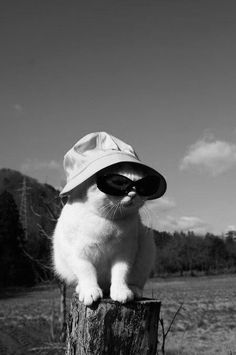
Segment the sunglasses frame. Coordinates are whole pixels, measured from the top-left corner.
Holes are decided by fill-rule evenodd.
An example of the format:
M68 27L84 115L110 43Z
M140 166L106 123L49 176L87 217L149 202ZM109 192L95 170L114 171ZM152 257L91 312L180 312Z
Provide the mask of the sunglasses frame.
M140 187L139 188L140 182L142 185L142 181L149 179L153 179L160 184L160 178L156 175L148 175L138 180L134 181L120 174L116 174L113 173L109 174L105 174L97 175L96 181L98 189L103 192L110 195L117 196L123 196L127 195L135 186L135 188L137 192L140 196L145 197L151 198L151 196L155 195L159 188L159 186L158 186L157 186L156 190L149 194L145 194L142 190L142 186ZM117 177L115 176L120 177L125 181L127 181L127 185L124 189L116 187L109 186L109 184L106 184L106 180L110 177Z

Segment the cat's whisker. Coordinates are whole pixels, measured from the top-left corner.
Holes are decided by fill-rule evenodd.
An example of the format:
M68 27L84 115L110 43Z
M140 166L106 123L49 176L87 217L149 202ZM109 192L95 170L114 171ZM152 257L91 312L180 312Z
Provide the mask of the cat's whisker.
M109 206L109 209L108 207L107 212L104 216L105 218L109 218L112 217L114 208L114 206Z
M123 206L119 200L118 205L118 210L119 214L123 217L124 216L123 211L123 209L124 211Z
M115 214L117 209L117 204L113 205L108 204L107 203L106 208L103 208L106 206L103 206L102 211L104 211L105 212L104 216L105 218L109 218L114 219Z
M123 206L122 205L121 203L120 205L120 213L122 217L125 215L125 210Z
M101 216L103 216L105 218L109 215L110 211L110 209L108 208L105 209L105 208L101 210L100 211Z
M110 205L110 203L107 203L107 204L103 206L100 208L100 212L103 214L105 211L105 215L108 216L113 207L113 206Z
M100 207L100 212L101 214L105 213L105 214L110 211L111 207L112 206L105 206L101 208Z
M109 219L112 212L112 208L108 209L104 215L105 220L106 219Z
M108 203L104 205L101 207L101 210L106 209L110 207L111 207L110 203Z
M113 220L114 218L114 206L112 207L108 210L106 214L104 214L104 218L106 219L110 219Z
M146 225L150 228L154 227L152 225L152 218L150 209L145 205L144 205L141 210L142 211L140 211L143 216L145 221L145 225Z
M118 201L116 205L115 203L113 215L113 219L115 219L116 213L118 211L119 211L120 202Z
M125 210L123 205L121 204L120 204L119 208L121 216L124 217L125 215Z
M108 218L113 219L114 218L114 214L115 206L114 205L112 206L111 207L108 214L107 213L107 217L110 217Z
M144 215L145 221L148 226L150 226L151 222L151 218L149 208L148 210L147 206L144 205L142 211Z

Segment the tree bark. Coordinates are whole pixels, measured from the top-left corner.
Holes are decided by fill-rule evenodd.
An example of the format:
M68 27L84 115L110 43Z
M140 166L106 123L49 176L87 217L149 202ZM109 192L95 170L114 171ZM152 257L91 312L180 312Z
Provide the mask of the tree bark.
M67 346L66 355L147 355L155 355L157 352L159 315L160 311L161 302L153 299L144 299L122 304L115 302L110 299L104 299L90 307L87 307L78 300L78 295L74 294L71 307L71 310L68 321L67 336Z
M59 282L60 294L60 311L59 320L61 329L60 340L63 342L65 342L67 333L67 325L66 318L67 320L66 301L66 284L62 281Z

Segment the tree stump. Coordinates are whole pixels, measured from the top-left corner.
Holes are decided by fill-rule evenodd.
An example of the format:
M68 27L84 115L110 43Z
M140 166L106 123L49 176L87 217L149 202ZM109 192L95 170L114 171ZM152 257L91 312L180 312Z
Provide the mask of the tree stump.
M71 307L71 310L68 321L67 334L67 344L66 355L140 355L155 355L157 352L159 315L161 302L153 299L143 299L130 302L125 304L121 304L110 299L103 299L90 307L87 307L78 300L78 295L74 294Z

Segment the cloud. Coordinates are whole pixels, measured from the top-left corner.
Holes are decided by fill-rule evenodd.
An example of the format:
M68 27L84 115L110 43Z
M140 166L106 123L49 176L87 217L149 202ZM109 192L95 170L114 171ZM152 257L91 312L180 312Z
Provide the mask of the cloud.
M176 204L174 200L165 196L161 198L154 200L147 201L144 208L141 210L141 214L142 222L150 228L158 229L159 225L159 223L157 228L156 223L156 222L162 219L164 214L164 216L165 216L167 212L175 208Z
M151 200L147 202L148 204L148 208L157 212L165 212L174 208L175 206L176 208L176 204L174 200L170 198L166 197L163 197L155 200Z
M54 160L46 161L41 161L37 159L27 159L27 161L21 165L21 171L24 173L35 171L46 170L50 169L51 170L60 170L61 168L61 164Z
M192 231L197 234L204 235L211 230L211 226L203 220L195 216L189 216L175 217L169 214L176 206L176 202L171 198L167 197L163 197L152 201L148 201L147 205L148 209L141 215L143 223L154 229L162 231L167 231L172 233L176 231L181 231L185 232Z
M225 232L226 233L230 231L236 231L236 226L234 225L230 225L226 227Z
M201 219L197 217L191 216L183 216L178 218L176 217L171 216L167 216L162 218L157 219L155 225L155 229L160 230L162 230L170 232L181 231L185 232L192 231L196 234L204 235L205 234L209 231L210 227L206 222Z
M200 232L205 231L206 223L201 219L197 217L185 216L183 216L178 220L176 224L179 230L187 231L192 230L190 231Z
M215 140L213 136L211 135L196 142L195 144L191 145L186 154L182 160L180 166L180 170L186 170L194 168L200 171L204 171L214 176L221 174L236 166L236 144L224 141L219 140Z
M58 162L55 160L47 160L31 159L27 159L20 167L20 171L24 174L28 175L34 178L43 183L47 183L50 184L56 188L60 190L62 188L60 187L64 185L64 174L62 164Z

